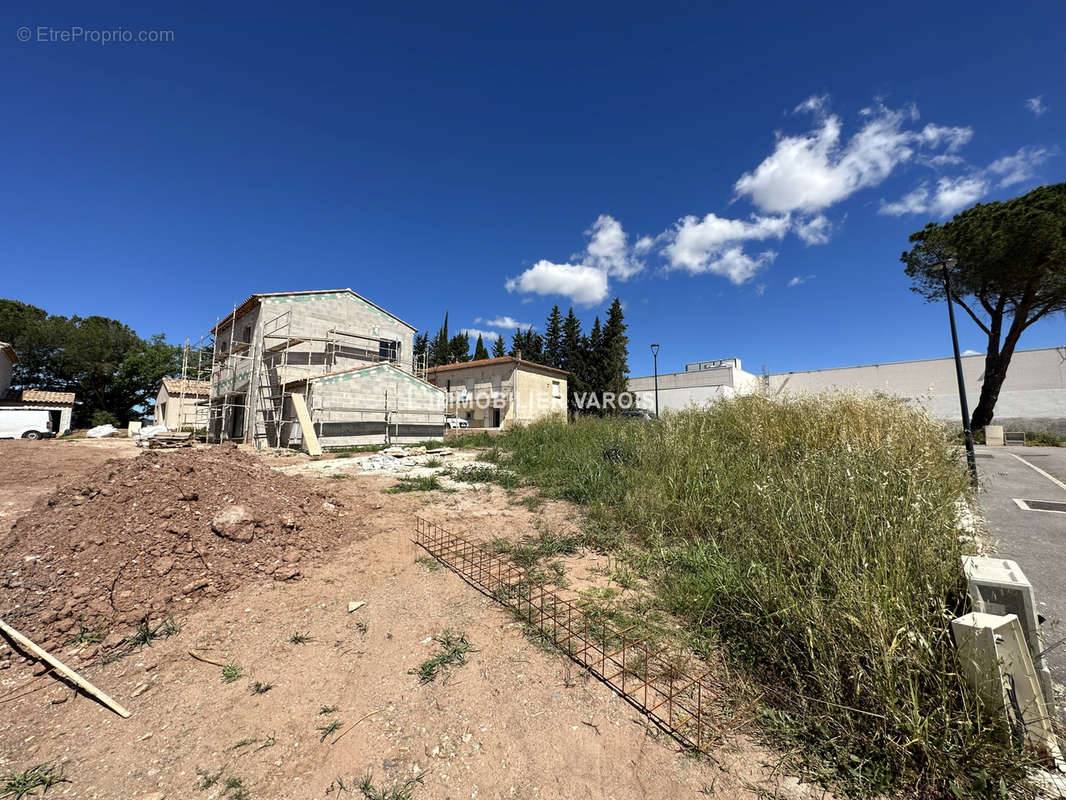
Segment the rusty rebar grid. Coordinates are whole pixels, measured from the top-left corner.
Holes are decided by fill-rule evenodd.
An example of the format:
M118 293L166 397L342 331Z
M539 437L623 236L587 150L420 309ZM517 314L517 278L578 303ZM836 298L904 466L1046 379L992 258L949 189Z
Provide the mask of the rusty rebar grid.
M711 681L710 673L689 676L664 658L667 648L651 649L646 638L629 639L630 628L619 631L602 620L592 619L578 604L555 593L545 585L531 583L526 572L496 554L417 516L414 542L472 586L502 604L542 634L569 657L615 691L681 744L706 753L745 711L740 712L722 726L710 712L720 695Z

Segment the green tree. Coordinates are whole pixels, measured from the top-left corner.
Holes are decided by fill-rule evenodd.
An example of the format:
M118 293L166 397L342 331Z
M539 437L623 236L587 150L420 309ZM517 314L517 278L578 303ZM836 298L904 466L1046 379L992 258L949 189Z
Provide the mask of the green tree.
M588 390L584 382L587 352L580 322L571 307L563 323L562 330L561 357L560 368L568 371L568 409L570 414L574 415L580 412L577 398Z
M416 363L418 359L429 351L429 336L428 331L416 334L413 341L413 357Z
M527 331L516 330L512 340L512 345L508 355L516 356L520 353L523 360L535 363L542 363L543 353L543 339L531 326Z
M554 305L547 319L543 341L543 362L546 366L561 368L563 340L563 319L558 305Z
M498 358L506 355L506 346L502 335L495 338L492 348L492 358Z
M615 298L609 309L606 322L603 328L600 346L600 355L598 359L603 392L611 392L617 400L628 392L628 339L622 306L619 299Z
M482 360L490 358L488 352L484 344L482 334L479 333L476 342L474 351L473 360Z
M465 333L459 332L449 340L449 345L448 349L449 355L447 363L465 362L470 360L469 343L469 336Z
M428 345L428 366L442 366L451 362L450 340L448 334L448 312L446 311L443 324L439 329L433 340Z
M1022 333L1040 319L1066 310L1066 182L1038 188L1012 200L975 205L943 224L932 223L909 237L914 246L900 256L914 291L932 303L946 299L945 269L950 279L952 300L964 310L987 337L985 367L980 397L971 417L971 427L978 430L992 422L996 403L1012 357Z
M601 323L597 315L590 333L583 341L584 359L582 380L588 397L587 407L587 413L602 414L602 396L604 384L602 337Z
M13 376L13 386L75 393L74 425L87 425L97 411L99 419L108 413L122 424L139 417L150 408L162 377L180 375L182 348L167 344L160 333L146 341L121 322L101 316L79 317L53 316L38 308L13 300L0 300L0 338L13 344L20 359Z

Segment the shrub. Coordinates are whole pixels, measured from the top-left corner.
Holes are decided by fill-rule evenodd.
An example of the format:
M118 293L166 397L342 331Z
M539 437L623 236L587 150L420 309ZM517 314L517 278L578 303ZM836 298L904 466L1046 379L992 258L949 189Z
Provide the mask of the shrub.
M93 411L90 417L90 427L95 427L108 424L118 427L120 424L118 418L112 413L103 409L98 409Z

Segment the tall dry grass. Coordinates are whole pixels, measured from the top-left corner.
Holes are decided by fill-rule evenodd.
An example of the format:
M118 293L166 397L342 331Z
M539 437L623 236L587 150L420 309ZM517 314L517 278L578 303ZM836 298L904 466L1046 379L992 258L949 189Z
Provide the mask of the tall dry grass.
M721 644L767 693L760 714L768 733L803 745L808 767L850 793L862 796L892 790L920 796L1000 796L1019 776L1021 759L984 718L960 678L948 623L967 609L955 501L971 494L965 467L942 425L895 398L837 395L785 399L753 395L723 400L710 408L669 414L653 424L615 419L541 422L496 440L507 465L550 493L585 505L598 530L619 534L638 546L661 603L697 633Z

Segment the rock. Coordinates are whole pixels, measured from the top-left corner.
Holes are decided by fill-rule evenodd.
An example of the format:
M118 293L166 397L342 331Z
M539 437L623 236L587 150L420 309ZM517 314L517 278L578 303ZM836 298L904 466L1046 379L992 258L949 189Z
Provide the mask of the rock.
M155 573L160 576L164 576L170 572L173 567L175 562L173 558L167 557L163 557L155 560L152 565L152 568Z
M243 506L235 505L220 511L212 520L211 525L212 529L217 535L236 542L245 543L251 542L254 537L255 519Z
M301 559L302 555L299 551L295 550L287 550L282 556L282 561L289 563L293 563L297 562Z
M347 607L348 613L351 613L367 605L366 601L350 601Z
M294 566L283 566L276 569L273 574L274 581L286 581L298 578L301 574L298 568Z
M126 638L117 632L113 632L108 634L106 638L103 640L102 645L105 649L113 649L123 644Z
M150 683L144 683L134 688L131 693L131 697L138 697L149 689L151 685Z
M208 578L203 578L191 582L182 587L181 593L187 595L204 588L208 586L210 582Z

